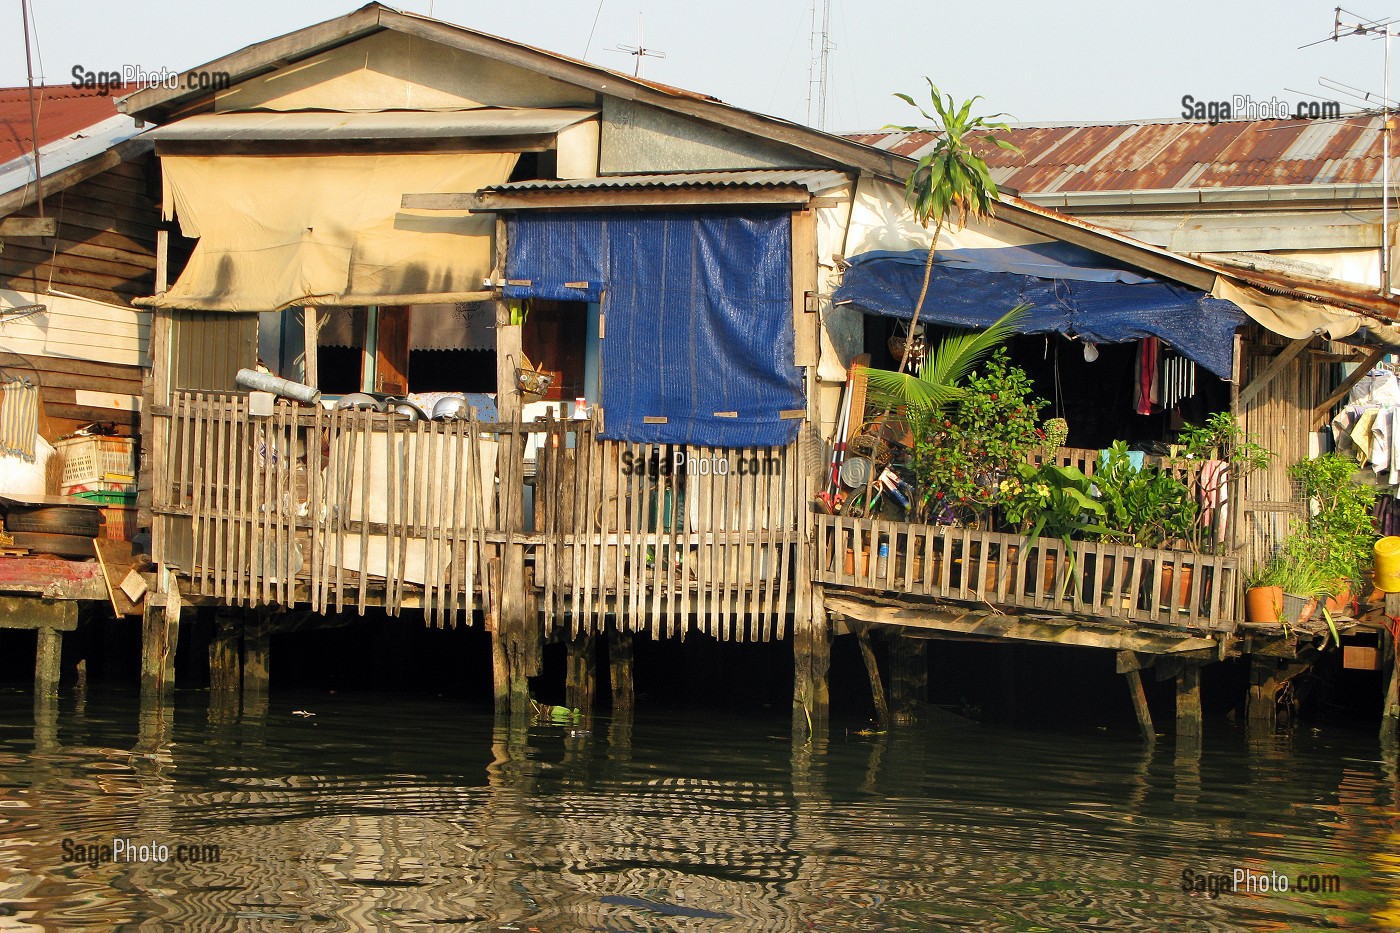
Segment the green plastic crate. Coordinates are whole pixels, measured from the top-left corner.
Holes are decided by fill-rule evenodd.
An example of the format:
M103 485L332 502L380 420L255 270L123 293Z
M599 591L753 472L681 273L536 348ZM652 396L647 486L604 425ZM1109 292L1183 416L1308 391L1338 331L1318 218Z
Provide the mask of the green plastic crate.
M86 491L70 494L74 498L80 498L94 503L106 505L134 505L137 495L135 491Z

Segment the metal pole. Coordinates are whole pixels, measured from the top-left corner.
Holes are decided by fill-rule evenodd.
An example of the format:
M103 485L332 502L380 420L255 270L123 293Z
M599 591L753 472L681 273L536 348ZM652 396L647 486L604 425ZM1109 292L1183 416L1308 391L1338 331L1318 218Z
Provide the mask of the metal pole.
M24 33L29 105L31 120L31 129L33 149L37 211L39 218L44 218L42 175L40 160L40 150L37 110L35 105L30 33L28 10L29 0L21 0L22 18Z
M1388 25L1385 30L1384 45L1384 58L1382 128L1383 151L1382 212L1382 228L1381 271L1380 294L1389 297L1391 288L1390 225L1389 212L1390 156L1390 139L1391 133L1389 109L1389 80L1390 40L1392 33Z

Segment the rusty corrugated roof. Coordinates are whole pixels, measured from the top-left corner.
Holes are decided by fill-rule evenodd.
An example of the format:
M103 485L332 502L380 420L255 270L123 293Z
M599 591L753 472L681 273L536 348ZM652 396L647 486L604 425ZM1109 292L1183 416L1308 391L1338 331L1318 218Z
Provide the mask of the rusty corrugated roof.
M813 193L828 190L846 183L848 179L844 173L828 170L781 170L742 170L625 175L565 180L535 180L506 183L482 189L487 191L556 190L589 190L607 188L663 188L776 187L802 187Z
M1176 121L1014 126L1003 135L1021 149L1019 153L992 147L983 154L996 182L1027 195L1063 192L1225 188L1269 185L1380 184L1382 145L1379 116L1359 115L1332 121L1277 120L1231 121L1216 124ZM853 140L917 159L936 138L928 132L883 131L849 136Z
M75 89L69 85L34 88L39 121L39 143L41 147L76 134L117 114L115 101L122 91L119 87L107 95L99 95L96 89ZM32 151L33 146L28 91L26 87L14 88L0 88L0 163L6 162Z

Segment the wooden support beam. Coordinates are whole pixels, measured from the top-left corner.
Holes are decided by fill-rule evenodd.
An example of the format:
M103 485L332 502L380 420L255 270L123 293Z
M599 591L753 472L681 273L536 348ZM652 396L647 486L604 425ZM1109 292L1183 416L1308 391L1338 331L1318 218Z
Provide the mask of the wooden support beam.
M525 571L525 545L516 536L524 531L523 492L523 438L511 432L499 436L498 470L502 523L508 537L501 547L502 585L499 592L496 638L500 639L501 664L496 668L496 714L522 720L530 715L529 676L537 671L542 638L537 614L527 595ZM497 406L499 420L514 424L520 422L522 401L516 371L524 365L521 326L511 324L506 302L496 302ZM504 223L497 222L497 254L505 247Z
M1338 386L1336 390L1312 411L1311 429L1316 430L1326 423L1328 415L1333 407L1347 397L1350 391L1380 359L1395 349L1387 346L1380 346L1372 349L1349 376Z
M1196 666L1189 666L1182 669L1176 680L1176 732L1178 740L1199 741L1202 730L1202 713L1200 693L1200 668Z
M1262 373L1240 391L1238 403L1242 406L1249 404L1276 377L1296 358L1302 353L1313 339L1313 334L1307 337L1296 339L1283 348Z
M830 665L832 629L826 610L823 588L813 585L805 599L810 605L810 612L796 616L794 620L794 661L793 734L795 741L811 741L825 736L829 722L830 699L828 674Z
M78 616L78 603L70 600L54 600L42 599L36 596L0 596L0 629L40 629L47 628L63 631L70 631L77 628ZM22 561L0 561L0 563L18 563Z
M244 613L242 676L242 685L245 703L249 697L264 697L270 688L270 627L267 609L258 608Z
M633 636L631 632L614 630L608 632L608 642L610 677L612 694L612 711L614 716L630 714L634 708L633 647Z
M1397 738L1397 729L1400 725L1400 644L1387 634L1391 631L1387 628L1381 636L1382 642L1389 641L1391 662L1384 702L1380 736L1383 743L1388 744L1394 743ZM1400 617L1400 593L1386 593L1385 598L1385 613L1392 617Z
M173 694L175 678L174 662L177 649L182 601L172 572L162 569L165 591L156 598L148 595L143 611L142 639L141 690L143 697L163 697Z
M742 207L753 205L807 207L812 195L802 186L776 187L746 187L731 186L715 189L668 187L653 188L626 188L505 191L485 191L481 193L405 193L400 200L402 209L474 212L491 212L505 210L562 209L672 208L702 206Z
M577 709L586 717L591 715L594 703L596 686L595 638L592 633L578 633L569 638L567 644L566 687L565 707Z
M1220 642L1202 635L1139 628L1116 628L1084 622L1066 617L1057 624L1017 615L965 608L913 604L879 597L829 594L825 598L829 610L859 622L933 630L961 635L984 636L1046 644L1134 651L1148 654L1169 655L1182 652L1213 652L1209 657L1220 658ZM1233 647L1226 655L1239 653Z
M895 634L890 637L890 673L893 720L895 724L911 724L916 721L919 709L927 702L927 687L928 679L927 640Z
M215 631L209 645L209 672L211 693L232 694L239 692L241 677L241 641L243 633L243 611L232 607L219 607L215 613Z
M869 680L878 723L882 729L888 729L890 724L890 714L878 665L869 636L869 626L862 626L857 631L856 635Z
M34 697L38 700L57 696L61 672L62 642L62 631L51 627L42 627L37 630L37 640L34 685Z
M1125 679L1139 728L1143 738L1146 742L1151 743L1155 741L1155 731L1147 701L1140 671L1135 669L1125 672Z
M54 237L57 232L57 222L55 217L32 217L11 216L0 219L0 238L22 238L31 237L35 238Z

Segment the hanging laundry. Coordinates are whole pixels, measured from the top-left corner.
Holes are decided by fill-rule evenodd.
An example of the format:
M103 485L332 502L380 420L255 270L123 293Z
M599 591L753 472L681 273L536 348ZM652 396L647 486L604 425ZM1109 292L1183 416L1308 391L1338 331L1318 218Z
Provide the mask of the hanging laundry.
M39 419L39 387L26 379L13 379L0 386L0 446L5 454L19 457L30 463L34 463Z
M1208 460L1203 463L1200 475L1199 501L1200 507L1200 521L1211 530L1213 539L1221 543L1225 540L1228 511L1228 462L1221 460Z
M1359 466L1365 466L1371 461L1372 429L1377 417L1378 409L1374 408L1367 408L1360 413L1349 435L1355 449L1354 453Z
M1139 342L1137 356L1137 370L1138 376L1135 386L1135 411L1141 415L1149 415L1159 409L1159 340L1154 337L1147 337Z

